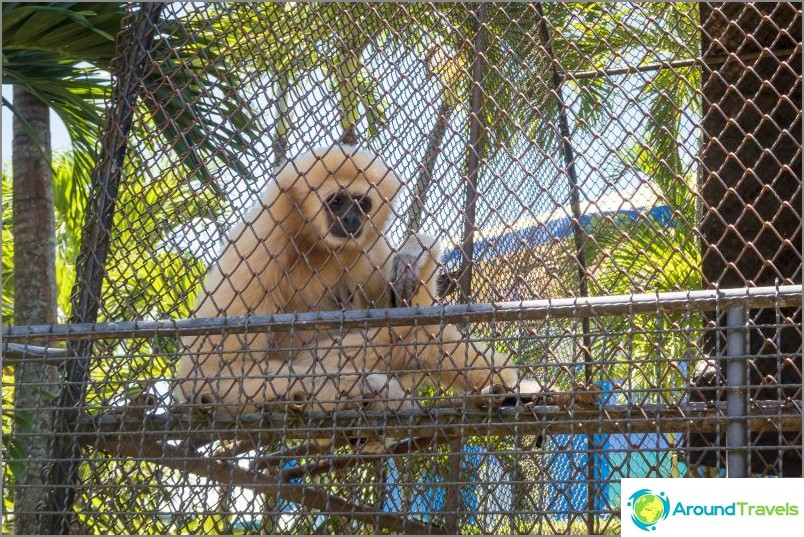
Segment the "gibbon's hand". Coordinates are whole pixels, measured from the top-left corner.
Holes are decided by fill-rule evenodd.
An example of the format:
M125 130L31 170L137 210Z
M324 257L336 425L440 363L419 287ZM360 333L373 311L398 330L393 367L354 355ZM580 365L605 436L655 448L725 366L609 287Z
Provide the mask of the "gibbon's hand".
M410 236L399 250L393 257L388 277L393 294L393 305L397 307L433 305L436 301L437 283L436 275L442 250L441 244L436 238L426 234L416 233Z
M393 307L404 307L412 305L412 300L421 285L421 281L419 278L420 270L417 265L418 260L415 256L403 253L398 253L393 260L389 277L391 286L393 293Z

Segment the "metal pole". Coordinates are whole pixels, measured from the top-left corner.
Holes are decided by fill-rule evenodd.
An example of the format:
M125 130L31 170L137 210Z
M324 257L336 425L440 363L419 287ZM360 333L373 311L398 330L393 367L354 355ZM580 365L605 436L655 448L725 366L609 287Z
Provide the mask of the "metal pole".
M108 125L102 144L99 163L93 175L93 197L88 201L87 223L82 240L81 255L77 264L76 289L73 307L73 323L94 323L97 319L110 237L127 146L127 142L141 85L143 67L149 56L159 17L164 3L141 3L135 20L131 26L119 69L120 74L114 91ZM54 423L54 439L50 456L52 464L49 474L50 490L44 524L50 534L70 534L81 449L73 435L76 431L89 372L89 362L93 339L68 343L67 355L75 358L65 360L66 380L58 402Z
M746 305L736 305L727 310L727 346L726 350L727 384L726 404L727 420L726 446L727 450L727 477L746 477L748 473L747 422L748 407L747 402L747 369L745 360L747 347L747 325L748 311Z
M579 289L579 297L588 297L588 279L584 249L585 238L580 207L580 192L568 117L568 107L564 101L562 87L564 78L553 50L547 22L541 3L536 5L540 18L540 37L551 65L553 89L558 106L559 129L562 141L562 148L569 186L570 205L572 214L572 224ZM599 449L596 445L594 435L588 434L587 441L587 531L591 534L595 533L594 501L596 496L595 477L595 457ZM584 371L585 382L588 387L595 376L592 366L590 326L589 317L581 318Z
M718 308L727 309L735 305L756 309L790 307L800 307L802 303L802 285L785 286L632 294L471 304L458 304L366 310L355 310L274 314L246 317L174 319L52 325L10 326L2 327L3 352L13 352L18 358L28 346L23 344L35 337L47 336L49 342L113 338L141 337L147 333L149 337L161 336L176 337L245 330L285 332L304 329L333 330L395 326L406 326L448 323L514 322L566 318L593 317L680 312L684 313L714 311ZM52 348L33 347L31 353L54 352ZM10 343L21 343L13 348L9 348Z
M466 197L464 215L464 229L461 250L463 258L463 264L458 277L461 302L469 302L472 291L472 283L476 203L478 198L477 185L479 175L481 147L480 142L485 130L482 117L483 99L483 81L486 58L485 58L488 29L486 25L488 4L482 3L478 6L476 14L477 22L473 48L470 124L467 166Z

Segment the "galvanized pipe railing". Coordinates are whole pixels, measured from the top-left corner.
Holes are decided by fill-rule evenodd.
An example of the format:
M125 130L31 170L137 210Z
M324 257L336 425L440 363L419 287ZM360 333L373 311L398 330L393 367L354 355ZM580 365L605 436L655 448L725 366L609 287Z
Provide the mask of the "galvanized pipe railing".
M726 366L727 385L726 402L727 429L726 434L727 458L727 477L748 477L749 460L747 421L748 412L747 387L747 364L745 359L747 348L747 336L748 308L744 305L737 304L727 309L727 318L726 329L727 333Z
M4 342L23 342L32 338L47 337L51 342L86 339L196 335L241 329L252 331L286 331L302 329L342 329L451 323L468 323L541 320L547 319L599 317L645 313L696 312L726 310L737 304L750 309L798 306L802 305L802 285L797 285L653 293L485 303L365 310L314 312L219 318L60 324L4 327L2 333Z

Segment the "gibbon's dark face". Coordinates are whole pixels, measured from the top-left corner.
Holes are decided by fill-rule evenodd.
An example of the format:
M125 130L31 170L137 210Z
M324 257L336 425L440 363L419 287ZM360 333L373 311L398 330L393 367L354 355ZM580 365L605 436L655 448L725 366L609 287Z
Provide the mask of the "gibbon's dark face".
M369 218L369 214L372 208L372 199L367 195L354 195L347 191L340 191L328 197L325 201L328 210L329 232L334 236L340 238L357 238L361 235L365 221Z

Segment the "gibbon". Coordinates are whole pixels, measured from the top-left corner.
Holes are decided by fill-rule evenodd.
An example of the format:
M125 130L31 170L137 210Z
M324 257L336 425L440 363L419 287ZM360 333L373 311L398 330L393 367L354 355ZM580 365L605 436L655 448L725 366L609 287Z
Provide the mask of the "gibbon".
M427 306L435 303L440 245L422 233L411 235L397 251L391 248L385 233L392 214L391 202L402 187L400 180L376 155L347 145L337 145L298 156L283 164L257 204L229 234L221 255L208 271L194 317L241 316L346 309L385 308L395 305ZM180 401L207 405L230 412L254 410L277 404L324 410L360 405L372 407L380 400L398 409L409 405L409 392L425 377L446 388L475 392L515 387L516 370L504 366L508 358L491 347L466 342L454 325L439 325L339 331L298 330L287 332L248 333L245 329L227 333L182 337L187 351L178 363L176 395Z

